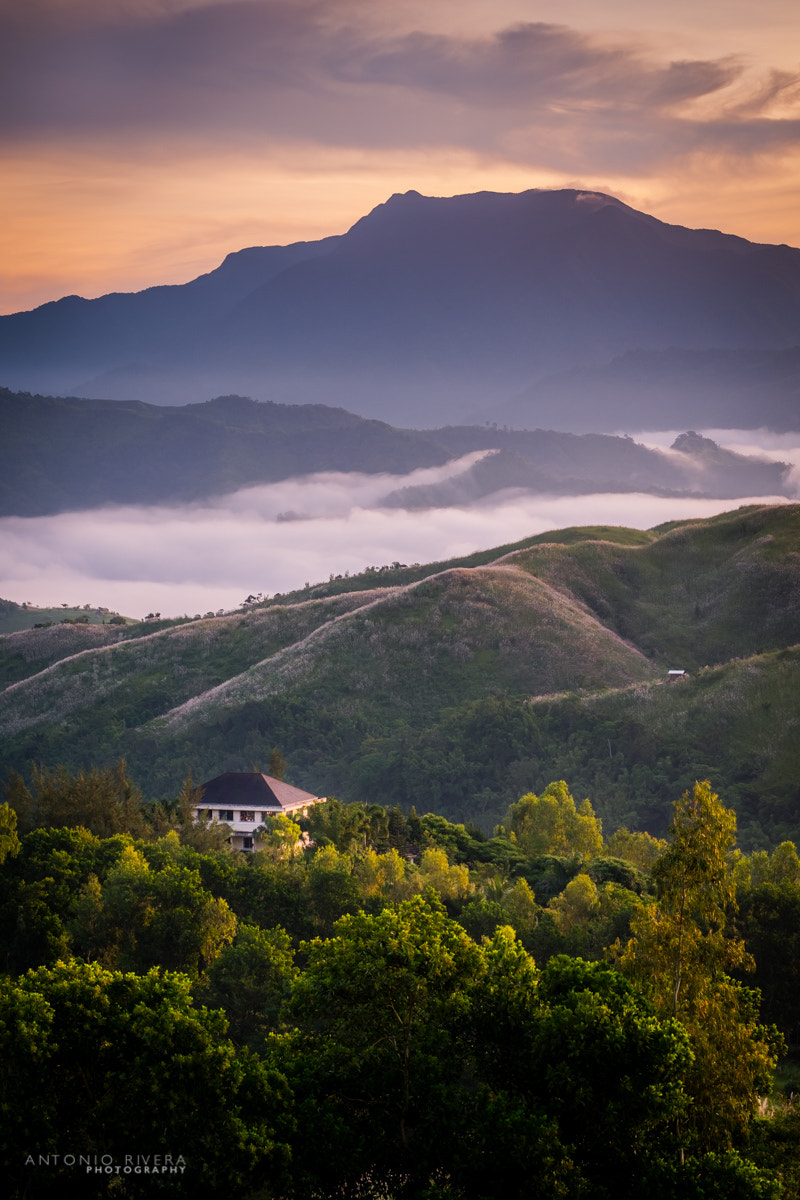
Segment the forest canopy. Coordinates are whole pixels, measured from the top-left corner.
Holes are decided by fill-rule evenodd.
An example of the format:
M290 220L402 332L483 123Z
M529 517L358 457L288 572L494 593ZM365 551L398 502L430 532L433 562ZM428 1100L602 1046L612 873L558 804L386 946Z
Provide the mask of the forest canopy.
M264 826L262 849L249 854L230 851L224 825L193 821L191 780L172 803L144 804L123 764L103 773L38 772L33 788L13 778L0 814L0 1043L3 1156L18 1195L54 1197L79 1176L86 1195L138 1198L156 1190L154 1176L125 1170L126 1154L179 1165L157 1177L159 1195L290 1199L333 1196L484 1200L505 1196L680 1197L794 1198L799 1194L798 1109L784 1091L782 1056L800 1028L796 957L783 951L800 938L800 860L792 843L745 857L735 847L735 816L703 781L676 802L668 839L620 829L606 840L588 800L576 800L563 780L520 798L492 837L434 814L328 800L300 819ZM112 1173L88 1173L75 1156L109 1160Z

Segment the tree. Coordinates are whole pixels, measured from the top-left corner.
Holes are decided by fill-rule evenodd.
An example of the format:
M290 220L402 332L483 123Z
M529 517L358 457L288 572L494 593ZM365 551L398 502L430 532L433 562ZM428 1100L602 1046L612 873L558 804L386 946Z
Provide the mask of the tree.
M758 1024L758 994L734 981L729 972L751 967L752 961L728 923L736 907L728 856L735 839L736 815L724 807L707 782L698 783L676 803L668 848L653 868L659 891L657 903L640 905L631 922L633 936L619 956L620 966L651 995L658 1014L677 1018L689 1032L695 1061L687 1077L687 1088L694 1101L688 1120L688 1130L702 1149L726 1149L747 1127L756 1110L759 1097L769 1091L781 1037Z
M778 1026L789 1043L796 1043L800 1034L800 883L794 880L794 860L796 852L792 843L785 843L774 851L767 878L753 885L740 883L737 889L741 926L746 945L755 958L756 966L754 980L761 992L765 1018Z
M181 842L199 851L217 850L225 847L230 840L230 827L226 824L211 820L208 814L202 809L203 790L202 785L194 785L191 768L187 773L178 796L173 804L167 807L172 810L169 824L173 829L176 823Z
M225 1009L230 1026L230 1036L238 1047L246 1045L256 1051L262 1051L267 1032L276 1026L280 1009L288 997L296 974L289 935L280 927L269 930L246 924L239 924L234 942L225 947L207 971L208 983L202 994L209 1007Z
M309 964L296 985L288 1014L299 1030L287 1040L272 1040L272 1051L281 1070L287 1071L297 1096L300 1124L314 1120L315 1138L303 1141L303 1160L324 1195L352 1186L370 1171L385 1179L394 1174L426 1179L441 1156L440 1138L447 1123L442 1114L455 1100L462 1062L453 1047L460 1019L469 1004L467 996L481 970L481 953L462 928L447 918L433 893L404 901L373 916L360 912L340 918L331 938L302 944Z
M602 851L601 823L595 816L588 798L577 807L564 781L550 783L540 797L529 792L509 809L503 824L497 831L499 835L513 835L522 852L531 857L546 855L571 855L591 859Z
M281 813L274 816L269 816L256 832L256 838L262 853L268 858L276 862L293 858L302 852L303 847L301 842L302 828L286 814Z
M279 748L275 747L270 750L268 758L268 774L279 781L283 779L288 768L288 763Z
M290 1099L284 1082L252 1056L236 1057L222 1014L194 1007L187 977L154 970L143 977L72 960L30 972L17 981L0 980L0 1144L7 1183L18 1196L60 1196L79 1187L80 1194L137 1197L159 1192L207 1197L234 1195L279 1176L287 1160L285 1138L292 1124L286 1116ZM166 1176L92 1176L64 1161L66 1148L78 1155L107 1155L122 1166L125 1155L182 1155L186 1171ZM54 1156L48 1168L32 1170L24 1165L29 1154L36 1161L41 1154Z
M128 776L125 760L121 758L114 768L93 768L71 775L62 764L52 769L34 765L32 772L33 791L14 773L7 788L8 799L17 810L24 828L31 829L41 826L84 827L99 837L108 837L120 832L140 836L146 832L141 793Z
M17 833L17 814L6 801L0 807L0 865L8 858L16 856L20 849L20 843Z
M129 845L102 882L95 876L90 877L75 905L75 915L71 925L75 948L87 957L98 959L107 966L129 970L146 971L155 966L184 971L194 976L203 973L235 935L236 921L225 900L214 897L202 887L198 872L168 860L160 870L152 871L142 852Z
M657 860L667 847L666 840L654 838L646 832L632 832L623 826L616 830L606 842L604 851L607 855L628 861L643 871L650 872Z

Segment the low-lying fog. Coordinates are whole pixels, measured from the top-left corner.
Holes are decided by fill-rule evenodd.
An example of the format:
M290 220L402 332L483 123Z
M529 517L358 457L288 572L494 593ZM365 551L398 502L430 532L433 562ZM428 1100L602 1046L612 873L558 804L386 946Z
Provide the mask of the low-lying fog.
M330 473L245 489L208 503L177 507L120 507L37 518L0 519L0 596L40 606L93 604L139 618L152 611L170 617L238 607L250 593L274 594L326 580L332 574L357 573L367 566L440 560L571 525L606 524L648 528L669 520L709 516L750 503L786 503L786 497L743 497L733 500L663 498L644 494L598 494L565 498L507 489L469 507L412 511L379 508L381 498L396 488L438 481L481 455L471 455L455 464L399 476ZM800 436L728 431L704 431L727 448L790 462L800 471ZM640 433L634 439L650 445L669 446L675 433Z

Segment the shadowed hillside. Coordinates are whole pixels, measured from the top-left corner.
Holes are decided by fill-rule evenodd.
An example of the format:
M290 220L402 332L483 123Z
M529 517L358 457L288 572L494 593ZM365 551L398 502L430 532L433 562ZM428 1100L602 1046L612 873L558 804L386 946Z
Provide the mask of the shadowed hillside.
M634 490L663 495L705 495L723 498L793 495L788 465L731 453L695 434L682 434L670 452L662 452L622 437L462 426L427 431L402 429L321 404L291 405L259 402L235 394L181 407L21 394L0 388L0 515L34 516L120 504L173 504L200 501L248 487L323 472L351 472L391 476L379 504L389 507L425 508L469 503L510 487L555 495ZM447 464L445 479L397 486L396 477Z

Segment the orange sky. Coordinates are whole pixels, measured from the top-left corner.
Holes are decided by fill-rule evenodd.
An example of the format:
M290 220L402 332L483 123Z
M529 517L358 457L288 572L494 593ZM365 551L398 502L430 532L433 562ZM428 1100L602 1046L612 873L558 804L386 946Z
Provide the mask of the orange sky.
M400 0L390 5L366 0L30 0L2 0L0 7L0 312L16 311L71 292L88 296L192 278L242 246L302 240L340 232L393 192L414 189L431 194L579 185L605 190L665 220L800 246L800 42L795 1L679 0L645 6L638 0L547 0Z

